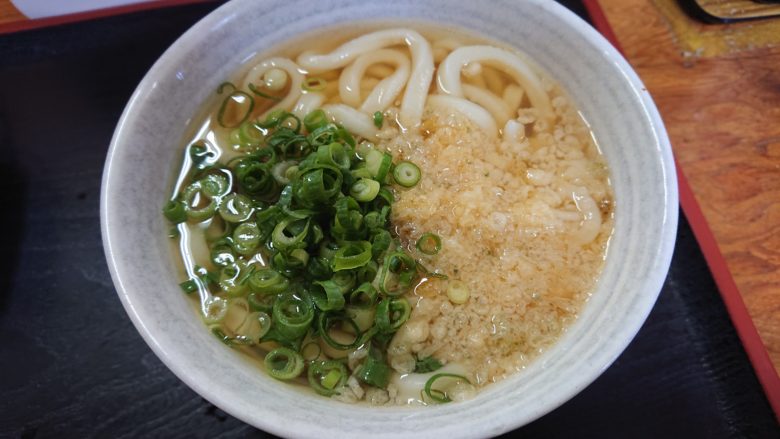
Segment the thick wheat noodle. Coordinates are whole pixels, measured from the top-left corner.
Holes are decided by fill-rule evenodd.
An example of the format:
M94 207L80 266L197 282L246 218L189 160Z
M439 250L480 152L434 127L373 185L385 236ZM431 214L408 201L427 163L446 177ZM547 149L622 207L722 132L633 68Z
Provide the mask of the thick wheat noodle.
M270 58L254 66L247 74L243 83L243 88L247 90L250 83L259 88L264 83L263 76L268 70L275 68L285 71L290 76L290 86L287 95L279 102L264 112L260 117L264 117L274 110L281 109L288 111L295 105L302 92L302 86L305 76L301 73L298 65L289 59L285 58Z
M482 107L466 99L444 95L431 95L428 100L429 106L448 109L456 111L467 117L484 131L488 135L494 138L498 136L498 130L494 119L489 112Z
M326 99L322 93L312 92L302 94L291 111L297 118L303 119L306 115L320 107Z
M503 139L510 141L517 141L522 140L525 136L525 126L514 119L511 119L506 122L502 131Z
M601 213L595 201L584 187L579 187L571 192L577 208L581 214L581 223L579 229L571 236L576 244L583 245L590 243L597 237L600 231L602 222Z
M410 64L406 55L399 50L384 49L361 55L351 64L344 69L339 79L339 91L342 101L346 104L358 108L365 113L372 114L377 111L385 111L401 93L409 78ZM396 69L393 73L380 81L361 104L361 81L365 76L367 67L379 63L384 63L394 65Z
M380 79L373 77L364 77L360 83L360 88L361 92L366 91L364 92L369 93L380 83Z
M373 118L370 116L344 104L329 104L322 107L328 117L345 128L352 133L368 139L374 139L378 131L373 122Z
M466 77L467 81L468 84L484 89L488 89L487 83L486 82L484 77L482 74L472 77Z
M498 126L503 126L508 120L512 119L513 114L510 108L503 99L497 96L488 90L467 84L463 84L464 96L469 100L485 108L494 118Z
M521 87L514 84L509 84L504 90L502 97L505 102L513 113L519 108L522 103L524 92Z
M395 69L389 66L381 64L376 64L369 67L366 71L366 76L377 78L383 78L393 74L395 71Z
M298 63L306 70L313 73L344 67L362 54L397 45L406 45L410 48L412 63L410 77L405 90L400 108L399 121L405 128L413 128L419 125L432 79L434 70L432 50L427 40L414 30L398 28L374 32L351 40L343 44L329 54L321 55L304 52L297 59Z
M553 115L550 99L544 90L540 81L536 75L526 63L516 55L506 50L489 46L466 46L454 50L439 66L437 76L437 88L442 93L458 97L464 97L461 79L461 69L471 62L479 62L486 66L490 66L500 70L515 80L525 91L528 96L532 106L537 109L542 117L551 119Z
M488 89L493 93L498 94L502 93L505 87L505 82L499 73L495 68L482 68L482 75L485 79L486 84ZM468 63L463 69L467 68L472 63Z
M432 47L434 56L434 61L439 64L451 51L459 47L463 46L463 43L455 39L451 38L442 38L444 39L437 40L432 43Z

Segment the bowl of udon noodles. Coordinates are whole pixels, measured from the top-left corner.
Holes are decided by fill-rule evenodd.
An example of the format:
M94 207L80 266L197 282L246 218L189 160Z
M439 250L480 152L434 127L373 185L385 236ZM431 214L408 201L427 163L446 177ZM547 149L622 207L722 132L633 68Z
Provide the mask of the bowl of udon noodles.
M588 24L552 0L512 2L335 0L318 2L234 0L215 10L177 40L149 71L129 101L112 140L103 178L101 216L106 255L120 299L140 334L171 371L203 397L239 419L276 435L299 437L486 437L519 427L558 407L596 379L622 352L640 328L656 300L670 264L677 224L677 190L673 159L664 126L646 89L620 54Z

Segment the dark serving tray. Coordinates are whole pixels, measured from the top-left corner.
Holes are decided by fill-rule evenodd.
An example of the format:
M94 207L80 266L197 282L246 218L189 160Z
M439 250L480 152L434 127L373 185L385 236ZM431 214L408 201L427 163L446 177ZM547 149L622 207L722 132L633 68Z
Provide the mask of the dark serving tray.
M98 211L101 173L110 138L124 105L142 76L172 41L219 3L208 3L145 12L0 36L0 191L2 198L0 253L0 437L113 438L148 437L265 437L269 436L229 416L194 393L167 370L138 335L124 311L112 285L102 250ZM670 437L780 437L778 426L741 345L687 222L681 217L677 247L666 284L648 320L629 348L597 381L562 407L513 433L527 437L597 437L601 438ZM562 2L584 17L584 9L578 0Z

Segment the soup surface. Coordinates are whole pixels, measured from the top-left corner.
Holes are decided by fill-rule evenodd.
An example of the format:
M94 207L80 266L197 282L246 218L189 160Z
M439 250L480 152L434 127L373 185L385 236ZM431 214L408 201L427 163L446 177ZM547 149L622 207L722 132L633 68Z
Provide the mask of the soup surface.
M273 377L311 385L318 393L347 402L366 401L373 404L431 404L466 399L486 385L516 373L557 340L576 317L597 283L613 228L614 204L607 167L585 121L562 89L518 51L460 30L405 23L356 25L351 33L320 31L251 58L204 106L197 132L191 133L166 215L175 225L172 235L185 279L182 285L215 335L228 344L262 360ZM357 258L361 241L372 245L380 232L366 227L358 239L341 233L341 198L354 198L359 224L371 224L381 214L392 242L358 267L346 269L335 255ZM310 162L333 160L343 160L343 191L319 205L298 194ZM278 336L281 317L299 318L310 305L311 324L288 338ZM247 174L250 158L267 167L271 195L250 191L262 178ZM287 129L309 140L317 128L330 128L329 144L279 140ZM267 236L262 233L272 210L287 212L271 222ZM301 245L282 248L278 243L301 235ZM376 201L390 193L386 210ZM282 231L279 237L269 232L283 221ZM385 274L396 275L392 292ZM327 287L340 286L341 300ZM316 263L325 266L323 274L313 273ZM311 237L316 223L323 237ZM183 207L185 216L169 213ZM284 201L288 186L292 201Z

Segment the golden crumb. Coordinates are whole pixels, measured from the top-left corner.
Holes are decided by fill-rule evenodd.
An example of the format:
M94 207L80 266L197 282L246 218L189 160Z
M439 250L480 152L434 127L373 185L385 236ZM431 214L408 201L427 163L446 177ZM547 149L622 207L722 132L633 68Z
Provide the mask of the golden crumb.
M464 117L426 112L420 135L389 133L380 144L398 158L416 163L423 173L420 182L414 188L397 190L392 217L399 237L427 268L445 274L450 279L426 278L416 289L412 321L430 328L424 340L404 343L400 334L394 344L466 366L480 385L498 380L522 367L560 337L590 295L600 272L612 227L612 194L604 162L584 122L559 93L556 102L557 122L546 127L532 121L526 125L527 138L511 142L491 140ZM415 252L414 243L426 231L440 235L443 247L436 256L428 256ZM450 282L461 282L470 292L465 300L450 301L446 290ZM590 204L600 222L585 221Z

